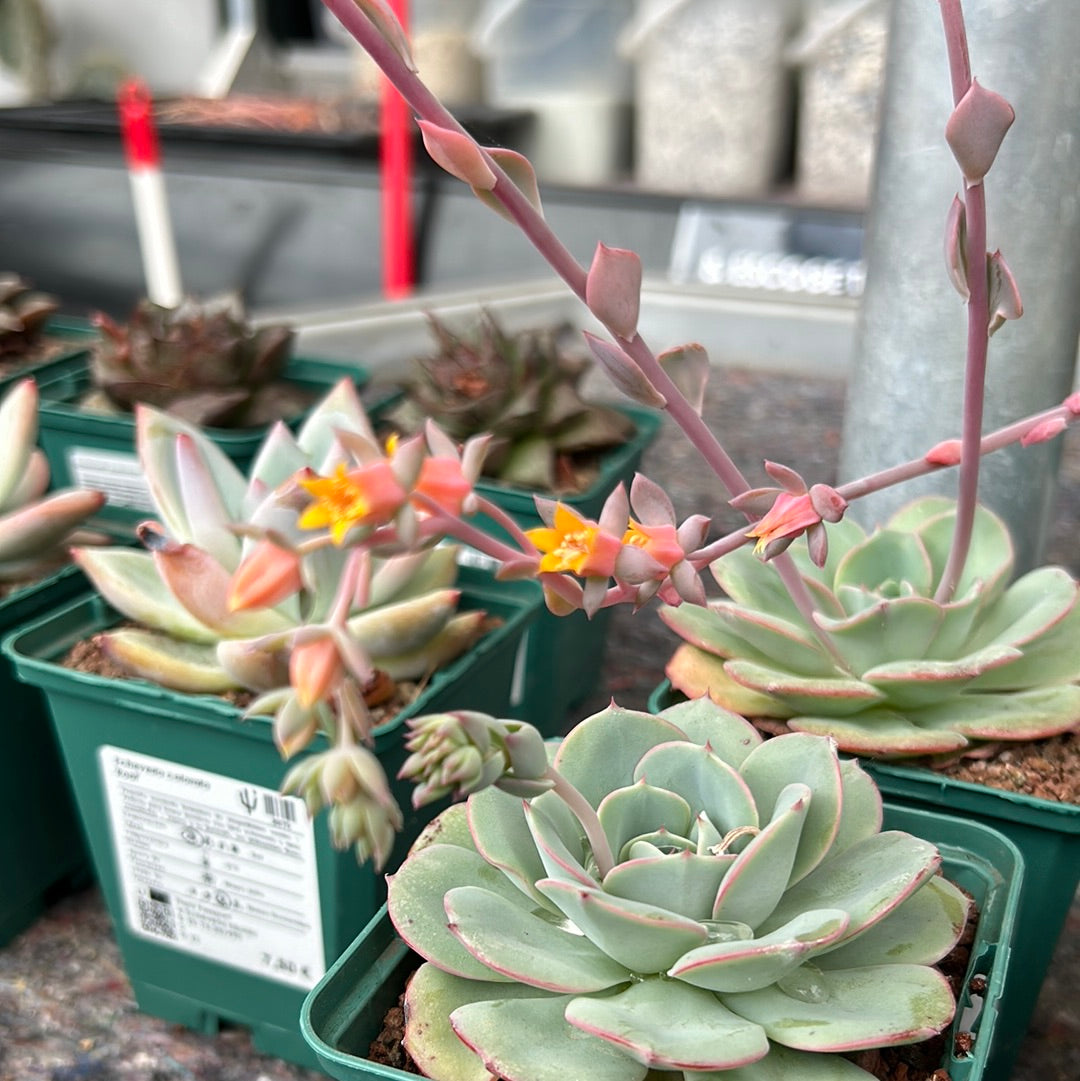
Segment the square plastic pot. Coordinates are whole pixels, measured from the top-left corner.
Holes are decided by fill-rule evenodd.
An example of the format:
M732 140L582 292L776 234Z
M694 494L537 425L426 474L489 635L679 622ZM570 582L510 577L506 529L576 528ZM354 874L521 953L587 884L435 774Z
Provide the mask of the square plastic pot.
M860 760L887 800L893 804L973 821L997 830L1023 852L1029 871L1020 894L1014 949L1023 960L1012 975L1002 1001L994 1055L985 1075L987 1081L1008 1081L1027 1030L1057 942L1080 881L1080 807L951 779L928 769L865 758ZM654 713L682 697L666 679L655 689L648 702Z
M20 682L8 657L0 657L0 697L4 701L3 753L0 757L0 947L7 943L35 919L68 885L89 874L89 858L45 700L39 689ZM15 591L0 602L0 634L6 634L32 619L46 615L86 589L86 579L76 568L70 567L31 586Z
M88 349L64 356L33 369L40 390L39 443L48 460L54 487L92 487L106 492L107 501L99 516L103 522L122 526L135 524L156 512L135 453L135 420L132 414L100 414L83 410L77 403L91 385ZM349 376L361 387L367 380L366 370L333 362L299 357L288 362L282 377L310 393L313 399L324 396L341 377ZM249 468L268 431L267 426L246 429L204 428L206 434L243 472ZM294 419L297 424L303 420L303 414Z
M44 689L129 981L140 1010L202 1032L215 1032L223 1021L246 1026L257 1048L303 1066L315 1066L315 1057L299 1033L298 1016L305 995L381 905L385 897L384 875L357 863L354 852L333 850L324 817L311 822L301 799L281 797L277 791L286 769L273 743L268 719L241 720L241 710L218 697L174 693L141 680L116 680L64 668L59 662L70 647L115 623L118 616L97 596L84 594L59 610L10 634L2 645L22 681ZM462 607L482 608L502 620L471 651L436 674L410 707L375 731L375 749L389 777L394 778L405 757L403 735L406 716L465 707L505 716L510 710L521 641L541 602L531 584L494 584L488 575L462 573ZM388 864L392 868L439 805L412 812L409 786L396 781L395 794L406 816L404 831Z
M1016 847L999 833L985 826L933 813L885 804L885 828L904 830L937 844L942 854L945 875L974 896L979 909L979 921L953 1030L974 1033L972 1053L960 1056L951 1051L942 1062L952 1081L983 1081L995 1041L998 1012L1009 974L1010 946L1014 934L1019 893L1024 875L1024 861ZM370 1079L407 1081L416 1075L368 1060L368 1049L380 1031L386 1011L394 1006L418 960L396 933L384 907L305 999L300 1027L325 1072L339 1081ZM975 975L986 977L986 991L975 997L968 989Z

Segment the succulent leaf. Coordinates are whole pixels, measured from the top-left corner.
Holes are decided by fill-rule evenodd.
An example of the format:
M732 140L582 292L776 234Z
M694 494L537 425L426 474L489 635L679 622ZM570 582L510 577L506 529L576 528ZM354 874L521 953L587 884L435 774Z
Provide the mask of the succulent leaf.
M846 970L813 971L804 982L800 995L793 995L775 985L755 991L720 997L727 1007L760 1025L772 1041L797 1049L824 1052L841 1052L915 1042L938 1032L950 1022L956 1007L944 977L933 969L916 965L891 964Z
M218 662L215 646L176 639L155 632L129 628L105 633L100 636L102 646L107 655L136 677L143 678L177 691L198 694L220 694L237 688L237 683Z
M483 1049L483 1061L492 1074L509 1081L564 1081L571 1076L587 1077L592 1081L645 1081L647 1070L643 1065L627 1065L627 1058L604 1040L588 1038L565 1019L565 1012L574 996L554 996L541 999L515 997L509 1000L481 1001L459 1007L450 1016L453 1029L466 1045ZM530 1040L520 1039L523 1031L530 1032Z
M626 970L585 938L561 928L490 891L473 886L460 886L446 892L444 901L449 927L470 953L485 965L515 981L556 993L573 993L598 991L626 982Z
M605 1037L623 1048L626 1053L646 1066L667 1070L695 1071L730 1068L764 1057L768 1051L768 1042L761 1028L727 1009L712 995L679 981L668 984L654 978L637 982L619 993L606 997L579 997L568 1003L565 1013L567 1021L584 1032Z

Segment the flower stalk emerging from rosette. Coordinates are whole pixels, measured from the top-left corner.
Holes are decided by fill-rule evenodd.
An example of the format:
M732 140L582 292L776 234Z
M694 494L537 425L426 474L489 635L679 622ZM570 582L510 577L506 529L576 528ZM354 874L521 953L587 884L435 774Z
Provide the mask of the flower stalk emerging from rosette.
M482 789L483 780L515 757L502 746L509 723L466 713L413 721L419 749L409 771L438 793L447 757L431 753L434 746L473 747L478 753L467 772L472 796L439 815L389 882L389 911L400 936L426 960L406 989L406 1046L427 1077L448 1081L494 1075L512 1081L584 1076L601 1081L639 1081L655 1075L711 1078L731 1069L735 1078L755 1063L782 1081L855 1081L869 1077L842 1052L916 1041L946 1027L956 1007L948 984L932 965L951 950L966 922L967 900L939 874L940 856L933 845L899 832L881 832L881 800L874 784L854 762L841 762L831 741L798 733L765 742L746 722L703 699L653 716L612 707L580 723L543 762L535 733L524 765L515 760L511 773L529 774L525 784L506 773Z

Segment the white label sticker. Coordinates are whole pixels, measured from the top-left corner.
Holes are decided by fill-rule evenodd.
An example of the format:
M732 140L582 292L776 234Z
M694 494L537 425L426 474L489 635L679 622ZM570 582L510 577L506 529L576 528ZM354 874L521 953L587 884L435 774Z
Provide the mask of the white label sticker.
M99 755L127 925L134 934L207 959L308 990L324 975L325 964L313 826L302 800L228 777L110 746L102 746Z
M138 458L134 455L103 451L82 447L73 447L66 453L73 486L93 489L104 492L109 505L144 511L153 511L155 507Z

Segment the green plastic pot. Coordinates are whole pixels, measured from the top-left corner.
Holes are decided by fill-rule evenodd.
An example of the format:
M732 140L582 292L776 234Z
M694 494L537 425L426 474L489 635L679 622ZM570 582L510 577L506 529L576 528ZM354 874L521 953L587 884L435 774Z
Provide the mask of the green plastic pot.
M948 1054L943 1062L951 1081L982 1081L995 1042L999 1007L1010 970L1010 947L1015 929L1018 900L1024 873L1024 858L1009 840L988 827L935 813L885 804L885 828L905 830L939 845L946 876L974 896L980 915L967 973L952 1032L972 1032L975 1037L971 1055ZM367 1059L368 1049L380 1031L386 1011L395 1005L418 960L396 933L384 907L305 999L300 1022L303 1035L317 1056L321 1070L340 1081L377 1078L386 1081L407 1081L415 1075ZM986 991L975 997L969 989L973 976L986 977Z
M595 689L601 674L607 635L613 610L609 608L600 610L590 621L581 610L561 617L544 610L531 633L527 657L524 719L535 725L545 725L552 716L562 719ZM598 519L606 497L620 482L629 487L645 453L659 433L663 414L641 408L619 405L619 409L635 423L635 436L603 455L598 476L585 492L558 497L584 519ZM523 529L530 529L544 524L536 511L533 492L481 480L477 486L478 492L512 516ZM461 561L488 567L492 562L479 553L464 551ZM507 535L489 519L481 516L476 520L480 527L502 538Z
M49 902L88 874L89 859L44 697L38 689L19 682L10 659L0 657L0 697L4 701L3 753L0 757L0 947L32 923ZM69 601L87 588L84 576L71 566L31 586L19 590L0 601L0 634L5 634Z
M76 403L91 386L88 349L44 363L33 371L40 391L39 444L48 459L54 488L71 486L96 488L105 492L108 500L100 514L101 521L123 526L133 524L155 512L135 453L135 420L131 414L106 415L83 411ZM282 377L310 392L314 399L324 396L341 377L349 376L361 387L368 379L365 369L309 358L293 358L286 367ZM245 429L204 428L205 434L245 473L266 437L267 426ZM302 414L290 423L299 424L303 418Z
M1080 881L1080 805L1058 803L951 779L924 768L862 758L861 763L875 781L885 798L894 804L964 818L998 830L1023 852L1029 871L1020 895L1016 936L1013 948L1024 959L1010 978L1003 1000L994 1055L985 1077L989 1081L1007 1081L1022 1044L1060 934ZM658 712L681 697L666 679L654 690L649 700L650 711Z
M0 397L4 394L11 385L23 378L36 377L40 370L61 359L85 356L95 333L86 320L54 318L47 323L41 338L42 343L51 346L48 354L22 363L18 362L4 374L0 374Z
M8 635L2 646L23 681L44 689L129 981L140 1010L199 1031L213 1033L223 1021L249 1027L256 1048L303 1066L315 1066L315 1056L299 1033L298 1016L305 994L378 909L385 897L384 875L331 846L325 819L309 822L302 800L277 795L285 770L265 718L242 722L240 710L220 697L178 694L141 680L117 680L70 670L57 662L73 645L114 624L118 616L97 596L84 594L63 608ZM507 715L523 633L540 608L535 589L493 583L489 576L462 573L462 607L483 608L502 621L467 654L435 675L411 707L375 731L375 749L391 779L404 761L404 721L407 715L465 707ZM439 805L412 812L409 785L395 781L395 792L406 816L405 828L388 866L393 867Z

